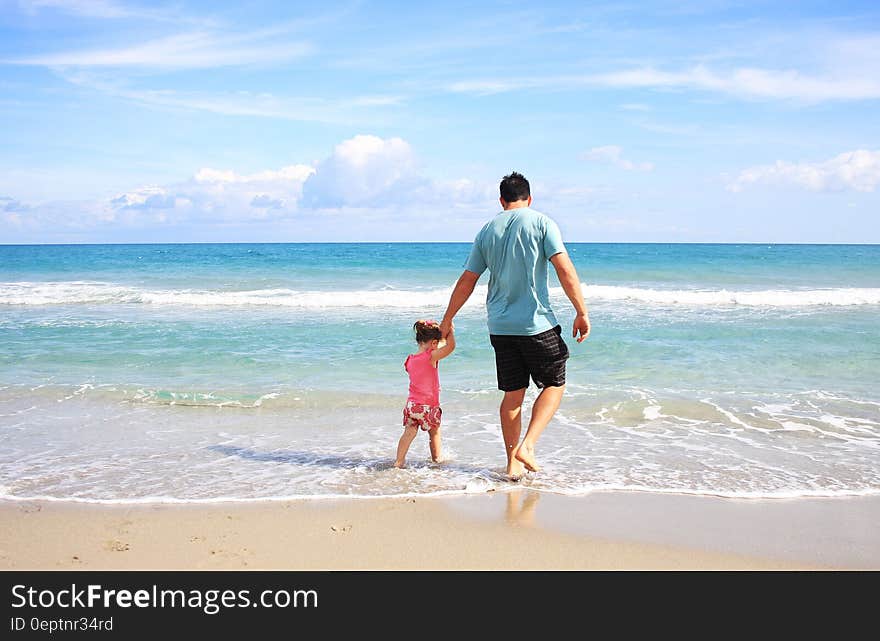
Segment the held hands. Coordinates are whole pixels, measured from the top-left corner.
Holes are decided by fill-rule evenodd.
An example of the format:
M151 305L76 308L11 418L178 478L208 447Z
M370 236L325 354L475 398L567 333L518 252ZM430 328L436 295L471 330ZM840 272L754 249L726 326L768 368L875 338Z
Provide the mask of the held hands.
M445 339L449 336L447 335L454 333L454 323L450 320L444 318L440 324L440 330L442 338Z
M588 337L591 329L589 318L586 313L582 314L579 314L575 317L573 325L572 336L577 338L577 342L580 343Z

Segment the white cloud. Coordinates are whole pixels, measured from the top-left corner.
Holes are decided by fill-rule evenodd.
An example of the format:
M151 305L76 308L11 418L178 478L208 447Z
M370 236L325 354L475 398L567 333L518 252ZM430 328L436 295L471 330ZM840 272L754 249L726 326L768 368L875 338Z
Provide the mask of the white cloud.
M174 207L176 200L174 195L169 193L166 189L156 186L145 186L132 191L120 194L110 199L110 205L115 208L126 209L169 209Z
M315 170L310 165L298 164L284 167L278 170L267 170L251 174L239 174L231 170L220 170L209 168L202 168L194 176L194 181L202 183L303 183Z
M229 220L254 218L281 217L293 215L297 210L304 182L316 171L313 167L303 164L296 164L273 170L266 170L248 174L225 169L201 168L189 181L173 186L173 190L186 201L191 216L199 217L207 214L210 218Z
M337 145L330 157L318 164L315 172L305 183L303 191L303 203L314 208L367 205L400 197L424 186L425 180L417 175L415 156L409 144L400 138L383 139L372 135L358 135Z
M580 156L583 160L606 163L628 171L652 171L654 167L653 163L648 162L636 163L622 157L623 151L622 147L614 145L595 147Z
M736 178L726 186L729 191L739 192L751 185L793 185L813 191L832 191L853 190L863 192L873 192L880 182L880 151L856 150L840 154L826 161L813 163L807 162L793 163L780 160L771 165L750 167L740 172Z
M246 174L226 169L201 168L190 180L163 186L143 186L114 196L102 201L80 204L84 219L99 223L106 220L139 224L195 222L204 223L254 220L286 217L295 214L305 180L315 171L308 165L297 164L276 169Z
M421 173L416 155L407 141L396 137L384 139L373 135L357 135L337 145L331 156L317 164L314 173L304 183L300 209L333 209L358 210L381 209L387 212L398 212L410 216L420 208L442 209L446 208L461 211L498 206L497 184L488 184L470 179L433 179Z
M408 234L402 227L417 220L428 237L455 240L455 222L479 220L498 206L497 182L485 183L471 178L435 180L419 172L416 155L408 142L400 138L382 138L371 135L357 135L338 144L327 158L315 165L299 164L249 173L225 168L202 167L188 180L170 184L145 185L100 199L85 201L51 201L34 205L25 217L3 210L7 204L18 203L10 196L0 197L0 218L32 239L42 234L83 238L164 238L175 241L175 229L198 230L206 238L231 228L272 235L271 227L250 227L261 222L319 235L322 240L341 232L347 238L358 238L357 228L376 240L387 234L396 239ZM332 220L349 220L344 228L337 228Z

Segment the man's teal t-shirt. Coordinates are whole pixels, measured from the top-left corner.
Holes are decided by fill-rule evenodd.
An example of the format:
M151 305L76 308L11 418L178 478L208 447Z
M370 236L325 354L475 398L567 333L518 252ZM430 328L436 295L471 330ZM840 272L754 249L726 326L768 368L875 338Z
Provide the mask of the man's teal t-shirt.
M488 268L491 274L487 294L488 325L490 334L503 335L535 335L553 328L558 324L549 302L548 279L549 258L565 250L558 227L549 217L530 208L516 208L503 211L487 223L477 235L464 268L479 275Z

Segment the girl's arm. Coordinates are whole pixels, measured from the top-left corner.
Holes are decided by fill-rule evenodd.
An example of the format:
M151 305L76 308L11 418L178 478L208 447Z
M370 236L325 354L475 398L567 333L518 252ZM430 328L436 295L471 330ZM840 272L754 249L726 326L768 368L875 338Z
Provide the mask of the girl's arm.
M454 333L454 329L450 329L450 330L446 337L445 345L435 350L431 353L431 361L434 366L440 360L450 355L454 351L456 344Z

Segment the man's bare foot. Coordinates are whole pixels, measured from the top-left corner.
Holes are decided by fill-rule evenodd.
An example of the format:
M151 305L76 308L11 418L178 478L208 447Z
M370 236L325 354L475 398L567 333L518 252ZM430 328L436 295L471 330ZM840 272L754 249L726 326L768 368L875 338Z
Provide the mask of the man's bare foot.
M506 473L510 481L518 481L522 479L524 472L524 468L522 463L514 457L512 458L507 467Z
M528 448L521 446L517 451L515 455L515 459L521 462L525 469L532 472L539 472L541 468L537 463L534 457L534 452L533 448Z
M396 461L393 465L394 468L400 469L404 469L405 467L405 463L400 461Z

